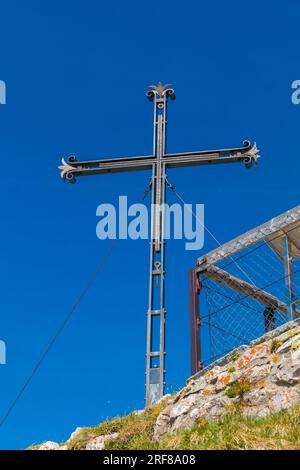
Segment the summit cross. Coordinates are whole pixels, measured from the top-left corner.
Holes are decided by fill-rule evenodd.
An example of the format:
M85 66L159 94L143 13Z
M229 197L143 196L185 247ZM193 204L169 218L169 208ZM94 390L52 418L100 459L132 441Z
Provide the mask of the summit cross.
M91 161L77 161L76 156L71 156L66 160L62 159L62 164L59 168L63 179L71 183L75 183L76 177L121 172L148 170L152 172L150 187L152 195L151 200L151 229L150 252L149 292L147 318L146 363L146 404L152 404L159 400L164 394L165 382L165 321L166 314L165 303L165 244L164 231L166 192L167 181L166 176L166 170L170 168L205 165L237 163L243 162L249 169L259 156L256 144L251 145L249 140L244 141L242 147L226 149L167 154L166 147L167 105L169 100L175 100L174 89L160 82L154 86L150 86L146 96L154 104L153 141L153 151L151 155L97 160ZM158 317L159 327L155 328L154 321ZM154 349L154 344L159 344L159 350Z

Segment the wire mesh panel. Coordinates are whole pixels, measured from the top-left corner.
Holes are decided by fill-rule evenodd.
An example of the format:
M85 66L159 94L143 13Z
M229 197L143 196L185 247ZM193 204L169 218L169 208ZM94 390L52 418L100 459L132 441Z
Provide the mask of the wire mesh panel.
M300 315L300 303L298 306L300 295L300 207L297 207L261 226L216 249L198 260L197 269L202 288L201 292L205 294L206 307L205 312L201 317L203 329L208 337L209 351L205 353L204 364L206 365L234 349L242 344L246 344L267 332Z

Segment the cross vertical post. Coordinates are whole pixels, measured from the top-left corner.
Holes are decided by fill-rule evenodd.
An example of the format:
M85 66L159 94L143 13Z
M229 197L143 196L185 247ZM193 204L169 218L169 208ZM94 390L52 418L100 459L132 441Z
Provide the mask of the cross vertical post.
M150 267L149 280L149 292L147 318L146 362L146 404L154 403L163 396L165 381L165 318L166 314L165 303L165 213L166 191L166 168L237 163L243 163L249 169L259 156L256 144L251 145L250 141L245 140L242 147L169 154L166 153L167 104L169 99L174 100L175 94L172 88L159 82L157 86L150 86L151 90L146 93L149 100L153 102L154 106L153 137L153 150L152 155L84 161L78 162L76 157L72 154L67 160L63 159L60 167L62 179L72 184L76 183L76 177L122 172L152 170L151 187L152 194L151 203Z
M147 316L146 368L146 403L150 404L154 403L164 394L165 378L165 318L166 314L165 305L165 217L166 187L165 183L166 177L163 159L166 149L167 104L169 95L174 100L174 91L165 87L160 87L147 93L148 98L153 101L154 107L153 154L155 157L155 164L153 165L151 185L152 190L151 213L150 265L149 282L149 302Z

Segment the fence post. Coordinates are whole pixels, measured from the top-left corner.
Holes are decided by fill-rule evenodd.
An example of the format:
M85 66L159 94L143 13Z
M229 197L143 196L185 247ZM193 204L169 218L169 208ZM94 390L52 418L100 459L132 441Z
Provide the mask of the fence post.
M191 376L203 369L203 365L201 356L200 335L201 324L200 313L200 305L199 298L201 290L199 287L197 273L195 269L191 269L188 274L189 290L189 297L190 319L190 346L191 368Z
M287 235L286 235L283 243L284 261L285 283L287 294L286 293L287 301L287 312L291 321L294 319L294 309L295 307L293 303L294 299L294 290L293 267L293 259L291 253L291 245Z

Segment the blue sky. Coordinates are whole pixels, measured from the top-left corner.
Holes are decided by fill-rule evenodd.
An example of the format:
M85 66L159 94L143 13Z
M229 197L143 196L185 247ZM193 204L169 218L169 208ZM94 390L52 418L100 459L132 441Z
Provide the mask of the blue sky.
M300 107L291 103L291 82L300 78L299 33L300 6L298 1L273 2L264 0L248 2L197 1L149 3L130 1L101 2L92 0L11 2L1 2L1 43L0 78L7 83L7 105L0 105L1 207L1 255L0 338L7 344L7 365L0 367L0 414L4 414L48 342L62 321L109 244L96 239L96 206L102 202L116 203L119 195L128 195L129 201L137 203L149 181L148 172L110 175L80 179L74 186L61 183L57 168L61 157L75 154L81 159L150 154L152 142L152 105L144 98L147 86L160 80L174 85L177 97L169 106L168 151L173 152L240 146L244 138L257 141L262 157L258 167L249 171L241 165L170 170L169 178L188 203L205 203L205 221L218 239L223 242L299 203L299 139ZM144 397L145 337L148 271L148 242L121 240L96 282L57 341L32 382L0 430L0 449L23 448L34 442L66 439L77 426L92 425L107 417L143 407ZM215 246L207 236L202 252L185 251L183 241L170 241L167 248L167 390L180 389L189 374L189 342L187 272L199 255ZM171 193L168 201L176 201Z

